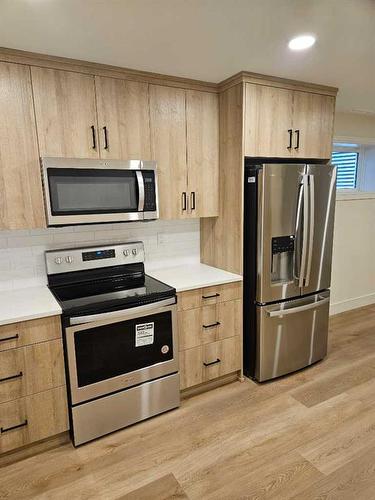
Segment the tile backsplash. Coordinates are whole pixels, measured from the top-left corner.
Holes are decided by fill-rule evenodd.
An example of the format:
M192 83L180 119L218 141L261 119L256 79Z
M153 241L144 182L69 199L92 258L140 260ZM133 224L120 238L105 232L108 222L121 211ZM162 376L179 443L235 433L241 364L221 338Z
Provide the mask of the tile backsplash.
M146 270L169 266L199 262L200 256L200 244L199 219L184 221L158 221L117 224L110 224L41 229L37 230L0 231L0 290L29 287L41 285L47 283L44 255L45 250L53 249L116 243L131 241L143 241L145 246L146 262Z

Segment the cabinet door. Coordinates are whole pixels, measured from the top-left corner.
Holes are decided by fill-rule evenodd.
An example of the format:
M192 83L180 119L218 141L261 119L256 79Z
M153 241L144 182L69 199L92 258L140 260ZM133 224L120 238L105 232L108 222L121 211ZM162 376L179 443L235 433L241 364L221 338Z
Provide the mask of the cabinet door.
M150 95L150 109L151 143L152 158L157 161L159 205L160 218L168 219L185 218L187 213L183 200L183 193L187 191L186 133L185 90L155 85L150 85L149 89Z
M38 135L41 156L99 158L99 151L97 137L97 129L94 76L71 72L33 67L31 68Z
M190 197L189 211L191 217L210 217L219 215L219 110L218 95L213 93L194 91L186 91L187 133L188 190Z
M298 91L294 91L293 120L293 127L294 131L293 146L293 156L301 158L315 158L330 159L332 148L333 128L335 105L335 98L331 96L322 95ZM299 132L299 145L297 142L297 135Z
M100 152L101 158L130 160L137 159L150 160L151 159L148 87L147 83L134 82L111 78L95 77L98 117Z
M289 148L290 144L290 135L288 131L292 129L293 91L279 88L252 84L246 84L245 97L245 126L244 130L245 156L262 157L272 157L289 158L292 154L292 148Z
M17 64L0 63L0 158L0 229L20 229L39 228L45 226L42 189L37 141L32 96L31 80L29 67Z

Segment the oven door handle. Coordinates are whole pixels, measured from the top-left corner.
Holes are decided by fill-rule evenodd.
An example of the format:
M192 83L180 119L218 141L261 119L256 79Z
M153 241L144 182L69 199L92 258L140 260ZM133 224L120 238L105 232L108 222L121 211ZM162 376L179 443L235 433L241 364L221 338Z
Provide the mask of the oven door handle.
M82 324L95 322L108 319L126 318L138 314L162 307L172 305L176 303L175 298L169 298L161 301L156 302L140 306L127 309L118 310L109 312L83 316L71 317L69 319L70 326Z
M140 170L136 170L136 175L138 186L138 192L139 196L138 203L138 211L140 212L144 212L145 194L144 181L142 173Z

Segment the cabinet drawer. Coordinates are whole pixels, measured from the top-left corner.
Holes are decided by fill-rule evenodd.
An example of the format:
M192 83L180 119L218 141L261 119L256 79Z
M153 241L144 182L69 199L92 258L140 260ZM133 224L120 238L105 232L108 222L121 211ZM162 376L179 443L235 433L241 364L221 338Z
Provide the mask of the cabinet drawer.
M0 403L13 400L17 398L33 394L64 385L65 381L63 350L61 338L52 341L39 343L32 345L0 352Z
M1 453L38 441L65 431L68 429L68 421L66 391L66 386L61 387L12 401L0 404L0 451Z
M15 323L8 325L0 326L0 351L2 351L49 340L61 338L61 329L60 316L54 316L50 317Z
M215 304L237 299L242 298L242 282L236 282L227 284L208 287L178 293L178 301L177 306L179 311L187 310L197 308L202 306Z
M233 336L242 334L242 300L238 299L232 301L224 302L206 306L199 308L178 312L179 347L180 351Z
M182 390L214 379L233 372L241 368L241 338L237 336L229 338L180 352L180 389Z

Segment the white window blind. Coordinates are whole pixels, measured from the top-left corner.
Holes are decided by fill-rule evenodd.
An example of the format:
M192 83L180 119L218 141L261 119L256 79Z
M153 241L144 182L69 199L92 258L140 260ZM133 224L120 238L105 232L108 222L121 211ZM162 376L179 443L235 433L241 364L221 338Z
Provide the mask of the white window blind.
M357 186L357 181L358 159L359 155L358 152L348 151L337 151L332 153L332 164L337 165L337 189L355 189Z

